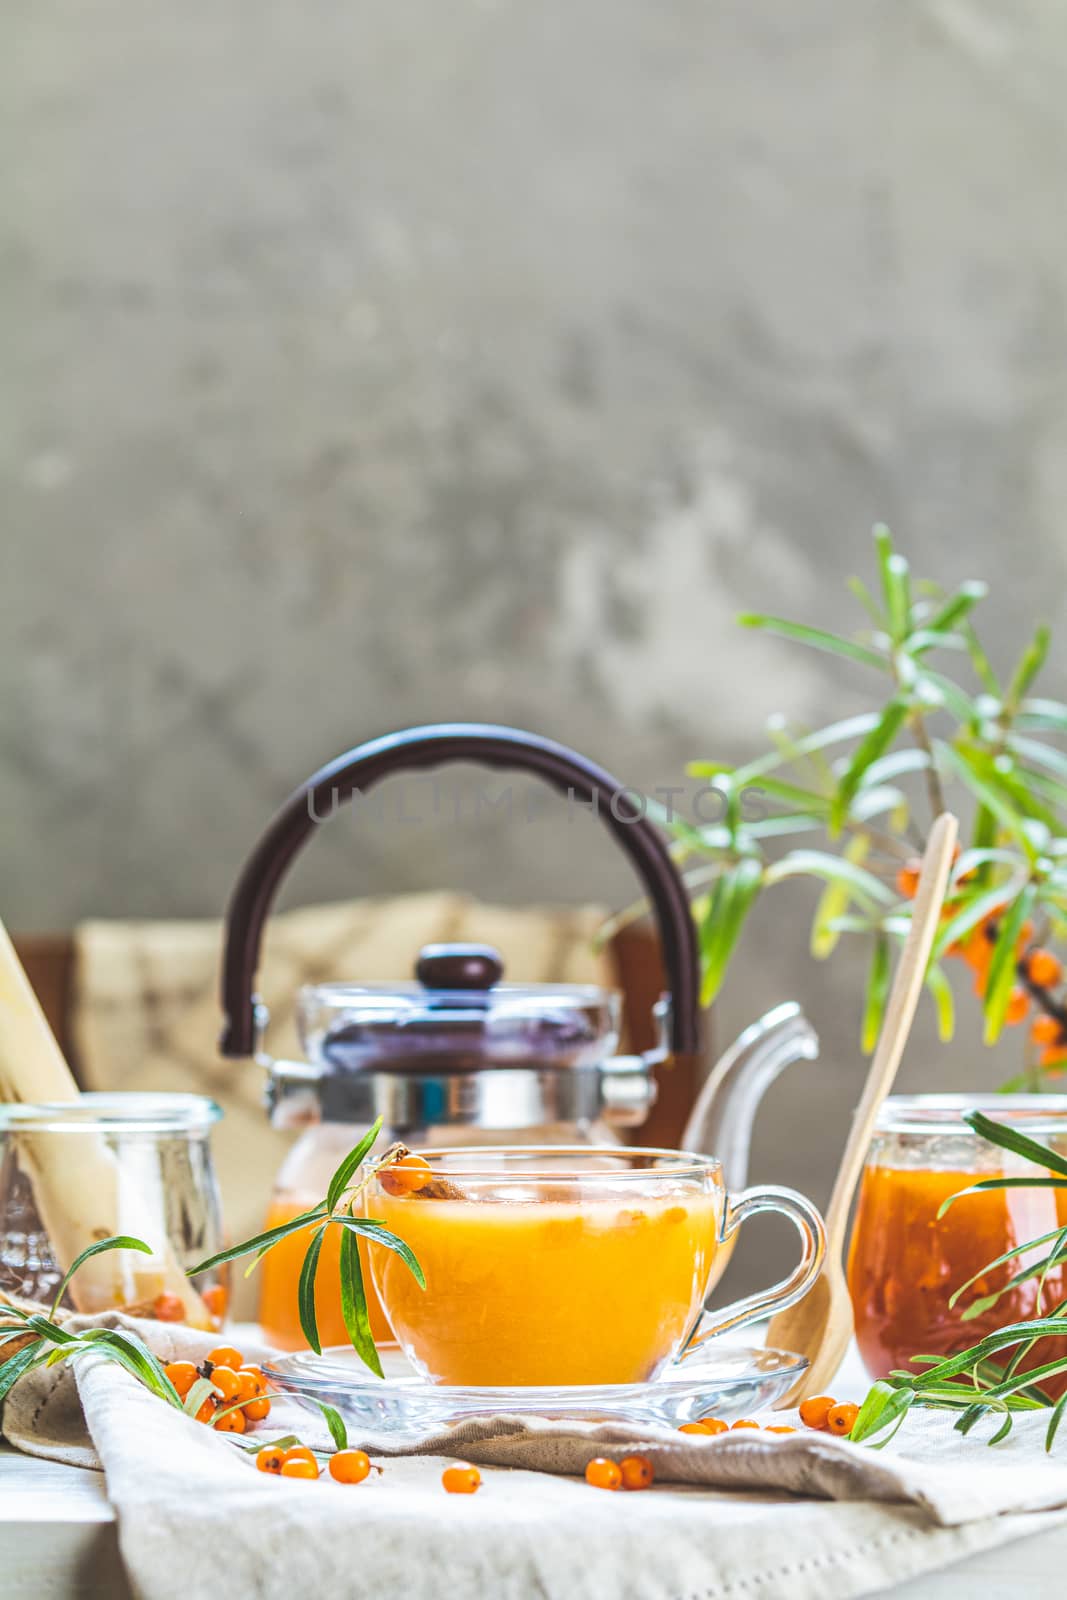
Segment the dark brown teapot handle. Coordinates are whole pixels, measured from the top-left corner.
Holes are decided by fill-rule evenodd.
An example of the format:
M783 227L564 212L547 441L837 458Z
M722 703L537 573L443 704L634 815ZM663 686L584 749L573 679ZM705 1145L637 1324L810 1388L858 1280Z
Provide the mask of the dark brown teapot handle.
M685 890L662 836L643 814L644 805L606 771L563 745L537 735L506 727L481 724L439 724L408 729L370 741L338 757L310 777L290 796L257 842L234 888L226 913L221 995L225 1020L219 1048L226 1057L252 1056L257 1046L255 979L264 924L282 877L319 822L332 816L338 806L397 772L432 768L455 761L530 771L575 800L592 805L638 873L655 912L671 994L671 1046L676 1055L696 1052L699 1047L699 985L697 940Z

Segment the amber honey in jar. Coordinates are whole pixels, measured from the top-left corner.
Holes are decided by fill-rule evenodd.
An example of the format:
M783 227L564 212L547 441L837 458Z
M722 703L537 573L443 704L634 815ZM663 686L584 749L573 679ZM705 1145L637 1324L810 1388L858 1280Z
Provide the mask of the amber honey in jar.
M989 1264L1008 1250L1067 1226L1067 1189L1021 1188L988 1191L960 1198L939 1218L945 1200L987 1177L1048 1176L1031 1163L980 1138L962 1119L967 1111L978 1110L1067 1155L1067 1096L891 1096L882 1108L862 1179L849 1256L848 1280L860 1353L871 1378L882 1378L895 1369L906 1369L915 1355L947 1355L966 1349L1005 1324L1049 1311L1067 1296L1067 1267L1049 1272L1040 1295L1037 1277L1012 1289L981 1314L964 1321L963 1313L972 1300L995 1292L1017 1273L1044 1258L1050 1240L989 1271ZM1023 1362L1023 1370L1067 1355L1067 1340L1042 1340ZM952 1295L977 1274L977 1282L952 1306ZM1067 1377L1050 1386L1057 1395L1067 1388Z

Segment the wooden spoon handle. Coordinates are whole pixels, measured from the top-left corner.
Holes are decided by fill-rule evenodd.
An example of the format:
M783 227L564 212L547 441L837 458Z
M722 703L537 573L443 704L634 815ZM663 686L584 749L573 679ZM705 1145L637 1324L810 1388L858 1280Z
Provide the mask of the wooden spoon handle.
M945 811L936 819L927 842L910 925L891 990L882 1027L861 1100L856 1109L826 1214L827 1245L836 1257L841 1255L853 1196L862 1171L879 1110L892 1086L912 1025L937 929L952 863L958 828L957 817Z

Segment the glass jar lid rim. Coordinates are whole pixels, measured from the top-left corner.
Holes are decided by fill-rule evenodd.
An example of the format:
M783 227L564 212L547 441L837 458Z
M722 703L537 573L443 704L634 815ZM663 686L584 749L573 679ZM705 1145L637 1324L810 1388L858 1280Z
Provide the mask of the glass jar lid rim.
M1022 1126L1029 1133L1063 1131L1067 1120L1067 1094L1003 1094L992 1091L978 1094L957 1093L902 1095L890 1096L883 1103L876 1122L876 1132L922 1133L951 1131L978 1137L963 1120L964 1112L979 1111L994 1120Z
M210 1098L190 1093L136 1092L85 1092L75 1100L60 1102L20 1103L0 1103L0 1132L7 1130L42 1132L113 1131L131 1134L146 1133L164 1134L205 1131L223 1116L221 1108Z

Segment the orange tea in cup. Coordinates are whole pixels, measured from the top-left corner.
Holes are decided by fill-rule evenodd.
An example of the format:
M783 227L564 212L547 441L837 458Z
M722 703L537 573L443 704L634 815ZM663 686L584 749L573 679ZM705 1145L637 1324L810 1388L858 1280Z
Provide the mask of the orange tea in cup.
M283 1238L264 1257L258 1270L261 1275L259 1319L266 1342L280 1349L295 1350L308 1347L299 1321L298 1288L300 1273L313 1230L311 1225ZM347 1344L349 1339L341 1311L339 1263L341 1228L328 1227L323 1237L315 1286L316 1320L322 1346ZM358 1241L372 1335L377 1343L393 1339L369 1270L365 1242ZM274 1227L313 1207L322 1196L299 1197L288 1194L273 1200L263 1227Z
M434 1382L469 1386L627 1384L647 1381L680 1354L698 1325L721 1245L749 1208L801 1209L809 1227L808 1203L783 1191L750 1191L731 1207L717 1161L672 1151L512 1148L429 1152L426 1186L414 1192L390 1192L389 1168L380 1172L368 1191L367 1210L406 1242L417 1257L427 1281L423 1291L398 1255L372 1243L369 1254L378 1291L395 1336L416 1368ZM822 1228L812 1212L812 1250L788 1284L797 1299L813 1278ZM739 1326L783 1301L781 1287L742 1306L726 1323Z

